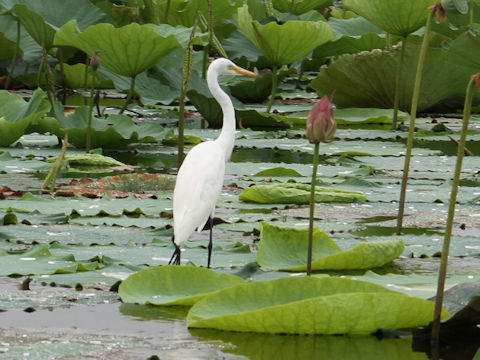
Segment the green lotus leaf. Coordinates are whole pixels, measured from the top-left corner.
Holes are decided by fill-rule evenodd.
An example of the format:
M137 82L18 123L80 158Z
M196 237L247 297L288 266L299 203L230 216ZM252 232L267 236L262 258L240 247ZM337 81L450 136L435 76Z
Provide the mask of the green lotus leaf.
M166 7L169 6L168 17L167 23L173 25L183 25L189 27L193 26L194 23L197 18L199 13L208 19L208 4L203 0L191 0L187 1L181 0L174 0L169 2L169 5L164 1L160 2L158 6L160 15L161 16L166 13ZM235 11L238 6L232 5L232 1L218 0L213 0L212 3L214 24L221 22L225 19L231 19Z
M86 64L78 63L73 65L63 64L63 73L67 86L73 89L82 88L86 85L89 90L92 87L93 75L90 73L87 74L87 82L85 85L85 74ZM97 78L95 87L100 88L113 88L114 86L110 79L102 81L99 81ZM60 67L59 65L55 67L60 72Z
M111 167L122 166L126 166L125 164L118 161L110 157L105 156L98 154L85 153L87 154L69 154L65 155L64 160L68 165L70 171L93 173L102 173L112 171ZM54 157L47 160L50 162L54 162L58 158Z
M116 28L110 24L104 23L90 26L83 33L78 29L76 21L72 20L61 27L56 34L54 42L56 46L72 46L77 48L91 56L98 50L102 50L99 54L101 65L114 72L123 76L132 77L143 72L152 67L165 56L174 49L181 46L174 34L167 37L160 36L151 26L132 23L120 28Z
M326 233L315 228L313 241L312 270L339 270L368 269L383 266L398 257L404 251L404 244L402 240L375 242L362 242L347 251L342 251L338 246ZM276 226L262 221L261 228L261 239L258 245L257 260L260 266L275 270L298 271L306 271L306 257L308 246L308 228Z
M279 66L291 64L305 56L314 49L333 38L333 32L329 25L325 22L317 21L287 21L280 25L275 22L271 22L264 25L253 19L248 11L248 6L245 5L238 9L238 26L244 33L262 52L271 62Z
M356 53L385 47L385 32L373 24L363 17L356 17L358 18L344 19L329 18L328 24L332 27L334 34L334 39L320 46L314 50L312 58L325 58L331 56L336 56L348 53Z
M91 147L114 148L125 146L133 142L156 142L162 139L167 132L160 124L152 123L145 123L137 125L131 118L125 115L112 115L107 118L92 118ZM89 106L79 106L73 114L64 115L62 105L56 101L54 106L54 110L57 121L40 122L41 130L48 131L60 137L64 136L65 132L68 132L69 142L78 148L84 148L85 146L88 120L89 116Z
M333 1L331 0L302 0L298 1L284 0L273 0L272 2L275 9L279 10L281 12L288 13L292 13L296 15L300 15L311 10L315 10L324 8L332 5Z
M144 269L124 280L119 287L119 294L123 302L158 305L176 305L191 306L209 294L244 282L246 281L237 276L226 274L219 274L207 268L190 266L175 266L168 265Z
M23 60L27 63L30 63L37 60L41 58L42 54L42 49L38 44L22 26L21 29L21 35L19 47L21 48L21 52ZM16 43L17 39L17 20L12 16L2 16L2 21L0 21L0 32L4 33L6 38Z
M399 329L427 325L432 319L434 306L433 302L392 291L372 283L344 278L288 277L265 282L261 281L238 285L213 294L196 303L190 310L187 316L187 325L191 328L213 328L222 330L246 332L293 334L369 334L381 329ZM448 312L443 308L442 318L448 317Z
M45 93L40 89L36 89L28 103L20 96L4 90L0 90L0 146L8 146L19 139L24 133L29 124L40 118L50 110L50 104L45 98Z
M310 185L297 183L280 183L269 185L254 185L243 190L239 197L240 201L253 202L265 204L273 204L277 203L288 204L310 204ZM350 203L356 201L366 201L367 199L363 193L356 191L316 186L315 191L315 202L331 202Z
M11 11L16 14L25 28L35 41L40 45L44 45L47 50L53 47L53 42L56 30L52 25L48 24L42 16L36 12L30 9L25 5L21 4L17 4L11 8Z
M0 275L4 276L21 275L42 275L53 274L74 273L80 271L91 271L99 269L100 265L97 261L87 262L77 262L73 255L61 256L53 256L46 246L37 246L21 254L14 254L10 255L6 252L0 252Z
M399 36L405 37L425 25L427 17L429 13L429 6L435 4L437 0L391 0L387 1L381 0L344 0L344 4L345 8L351 10L364 17L387 32Z
M317 76L310 84L321 96L330 94L336 88L335 103L340 107L368 107L389 108L393 107L395 77L395 73L391 70L397 68L400 56L399 50L385 51L377 49L369 52L363 52L352 55L348 54L341 56L329 65L328 69L321 70ZM464 96L458 94L463 94L471 75L477 72L480 67L480 37L469 31L458 36L455 40L451 41L447 52L443 44L449 39L432 32L425 60L423 79L419 97L418 110L422 111L443 103L448 102L450 107L463 105ZM418 56L422 39L415 36L409 36L407 44L404 62L404 88L400 96L400 110L409 111L415 77Z
M276 168L272 168L260 171L253 175L254 176L278 177L285 177L283 176L292 177L302 177L304 176L297 171L296 170L282 167L274 167Z
M40 15L49 26L50 24L55 31L65 23L73 19L77 19L79 28L82 30L93 24L100 22L105 18L105 14L96 6L87 0L53 0L43 1L21 0L3 0L3 2L7 8L11 8L17 4L27 6L29 10Z
M2 61L10 59L14 57L15 51L19 51L18 52L19 57L21 55L21 51L17 46L16 42L11 40L10 39L6 37L5 33L1 32L0 33L0 49L1 47L2 51L0 54L0 61Z
M346 108L344 109L335 109L334 113L337 124L345 125L364 124L392 124L392 119L393 111L389 109L363 108ZM404 119L408 117L408 113L400 111L398 114L398 119Z

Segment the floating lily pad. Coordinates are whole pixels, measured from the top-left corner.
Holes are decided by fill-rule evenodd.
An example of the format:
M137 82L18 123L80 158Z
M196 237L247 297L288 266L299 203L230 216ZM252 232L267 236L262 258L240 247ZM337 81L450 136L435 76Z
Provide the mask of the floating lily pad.
M289 183L279 183L281 184L263 185L254 185L245 189L239 196L239 199L248 202L266 203L309 204L310 202L310 190L311 186L309 184ZM315 191L315 202L331 202L350 203L356 201L366 201L367 199L363 193L356 191L316 186Z
M21 254L10 255L4 250L0 249L0 275L4 276L21 275L38 275L70 273L74 273L78 271L92 271L100 268L98 261L88 262L76 262L74 255L60 256L53 256L46 246L37 246L30 250Z
M361 242L350 250L344 251L324 232L314 229L313 239L312 270L338 270L369 269L382 266L397 258L404 251L404 244L402 240L374 242ZM257 260L260 266L275 270L300 271L306 270L308 242L308 228L290 227L282 227L263 222L261 226L261 239L258 245Z
M399 329L427 325L432 319L434 306L433 302L392 291L375 284L341 278L289 277L265 282L254 282L235 286L211 295L196 303L190 310L187 317L188 326L194 328L212 328L231 331L291 334L370 334L379 329ZM441 317L447 317L448 313L445 309Z
M209 269L200 267L167 265L158 267L144 269L137 273L132 275L121 284L119 290L119 294L123 302L133 302L142 304L165 305L176 305L191 306L209 294L220 290L229 287L246 282L241 278L233 275L225 274L219 274Z

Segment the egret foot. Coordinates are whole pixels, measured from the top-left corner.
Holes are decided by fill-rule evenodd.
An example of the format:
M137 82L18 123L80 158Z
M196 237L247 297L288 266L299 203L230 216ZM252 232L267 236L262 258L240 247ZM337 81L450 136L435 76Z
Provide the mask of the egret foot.
M180 261L181 255L180 247L175 243L174 238L175 237L172 237L172 241L175 247L174 253L173 253L171 258L168 264L179 265L180 265Z

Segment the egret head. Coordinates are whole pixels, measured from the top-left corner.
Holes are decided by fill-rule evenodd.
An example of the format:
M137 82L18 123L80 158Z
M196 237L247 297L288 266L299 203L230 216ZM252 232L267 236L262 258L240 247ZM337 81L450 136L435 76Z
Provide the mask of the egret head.
M211 63L209 67L208 72L212 72L218 75L244 75L253 77L257 77L258 75L254 73L240 67L236 65L231 61L227 59L223 58L218 58Z

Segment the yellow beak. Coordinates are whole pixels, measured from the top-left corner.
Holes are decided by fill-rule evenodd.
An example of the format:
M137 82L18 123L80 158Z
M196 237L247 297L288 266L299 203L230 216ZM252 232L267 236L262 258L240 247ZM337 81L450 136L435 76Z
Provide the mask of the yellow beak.
M258 77L258 74L245 69L238 66L234 66L233 69L236 72L242 75L253 77Z

